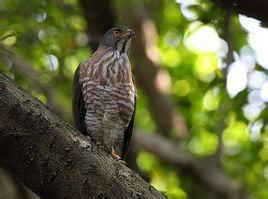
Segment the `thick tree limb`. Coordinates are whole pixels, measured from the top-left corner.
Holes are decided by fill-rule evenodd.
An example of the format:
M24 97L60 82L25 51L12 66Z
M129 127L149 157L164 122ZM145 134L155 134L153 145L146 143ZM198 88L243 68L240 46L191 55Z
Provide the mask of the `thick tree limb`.
M221 168L217 167L213 164L210 164L209 159L205 159L197 160L190 155L184 152L180 151L175 143L160 135L154 134L147 134L135 133L133 140L135 144L135 148L139 149L143 149L152 153L158 157L164 162L173 165L181 171L194 177L200 185L204 186L210 189L210 191L215 193L219 196L230 199L244 198L248 198L247 193L242 188L239 183L232 180L228 178Z
M103 198L107 197L112 198L162 198L162 195L132 171L125 166L111 158L107 153L97 147L88 139L73 129L53 113L39 101L30 96L13 83L7 76L0 73L0 165L14 175L25 185L43 198Z

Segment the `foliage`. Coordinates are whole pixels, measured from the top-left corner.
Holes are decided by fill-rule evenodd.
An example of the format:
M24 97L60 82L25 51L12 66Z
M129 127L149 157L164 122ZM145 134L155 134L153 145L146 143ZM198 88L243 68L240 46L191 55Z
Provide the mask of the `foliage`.
M239 181L255 198L268 198L268 156L267 95L268 91L267 74L267 66L258 57L258 51L242 24L237 15L233 14L227 19L227 14L206 0L192 1L192 4L186 5L186 1L181 0L173 1L162 1L158 6L153 6L155 10L151 12L158 31L157 46L160 53L159 61L164 70L168 72L171 86L165 91L171 95L175 105L174 109L180 111L190 128L190 132L185 141L184 148L192 153L197 157L206 157L215 153L222 141L224 146L221 160L225 170L229 176ZM62 117L71 123L71 91L73 74L80 61L89 56L91 51L87 44L87 28L77 0L50 0L44 1L6 0L0 2L0 27L1 51L10 51L20 58L22 62L29 63L31 68L38 73L37 81L49 89L54 91L56 102L61 108L69 111ZM150 153L143 151L138 154L137 163L141 170L149 175L151 184L171 198L185 198L195 184L169 165L160 161L157 157ZM20 85L42 101L46 103L48 98L42 89L38 88L29 76L15 68L10 59L2 56L0 62L0 69L13 78ZM157 131L157 127L150 114L150 106L142 89L138 89L139 96L137 111L136 129L150 133ZM115 0L115 6L118 12L132 5L150 5L152 0L130 1L129 5L123 1ZM228 47L232 52L228 55ZM244 80L245 84L239 87Z

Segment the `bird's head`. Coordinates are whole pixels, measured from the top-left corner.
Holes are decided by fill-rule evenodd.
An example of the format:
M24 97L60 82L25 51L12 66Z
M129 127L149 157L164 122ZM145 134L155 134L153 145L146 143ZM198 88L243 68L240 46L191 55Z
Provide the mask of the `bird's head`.
M135 38L135 32L132 30L124 26L119 26L112 28L105 33L100 43L99 48L105 47L109 47L113 50L118 51L121 53L128 53L130 48L131 42L132 39Z

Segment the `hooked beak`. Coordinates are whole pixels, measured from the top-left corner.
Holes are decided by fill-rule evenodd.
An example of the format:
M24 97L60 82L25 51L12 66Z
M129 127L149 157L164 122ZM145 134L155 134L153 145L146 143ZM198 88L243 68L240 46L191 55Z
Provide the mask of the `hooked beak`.
M126 33L126 37L131 38L131 39L136 37L136 35L134 31L132 30L128 30Z

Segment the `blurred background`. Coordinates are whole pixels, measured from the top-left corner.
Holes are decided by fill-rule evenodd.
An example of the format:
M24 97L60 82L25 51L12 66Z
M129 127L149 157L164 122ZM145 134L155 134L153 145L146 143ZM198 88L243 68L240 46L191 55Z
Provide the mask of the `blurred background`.
M200 0L109 0L102 1L93 0L0 0L0 71L5 73L29 93L45 103L53 111L67 122L72 123L71 103L73 74L78 64L89 56L96 48L102 34L115 25L122 24L134 29L138 37L134 40L132 51L130 55L138 91L138 102L136 114L135 130L127 162L128 166L140 174L143 178L169 198L235 198L268 198L268 106L268 29L262 27L268 19L246 10L237 2L231 6L223 0L218 1ZM0 198L39 198L17 182L13 176L0 169ZM258 20L239 14L237 10L241 13L259 18ZM253 1L251 7L257 9L258 1Z

